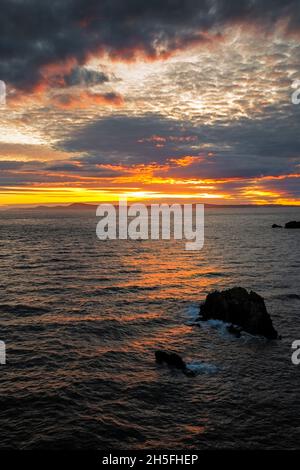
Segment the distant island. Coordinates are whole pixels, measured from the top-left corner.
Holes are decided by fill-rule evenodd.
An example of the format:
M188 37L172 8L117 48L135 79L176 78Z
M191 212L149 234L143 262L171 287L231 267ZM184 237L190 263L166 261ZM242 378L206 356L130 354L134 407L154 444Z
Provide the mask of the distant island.
M47 205L29 206L24 207L18 206L20 207L14 207L8 208L10 207L3 209L6 211L18 211L22 210L29 211L56 211L54 212L61 211L83 211L83 210L87 211L96 210L98 204L76 203L71 203L73 204L65 205L55 205L51 206Z
M61 204L57 205L47 205L29 206L21 207L23 206L13 207L4 207L0 208L3 211L18 211L22 210L27 211L51 211L55 212L60 211L64 212L91 211L95 211L98 206L103 203L101 202L97 203L73 203L65 205ZM226 208L253 208L268 207L272 208L277 207L296 207L292 205L268 204L261 205L249 204L210 204L204 203L206 209L207 208L221 209ZM183 204L179 202L169 202L171 203L166 202L160 202L160 204L166 203L170 205L173 204ZM138 201L128 201L128 205L129 205L134 203ZM147 202L147 206L148 208L152 203ZM196 205L196 203L201 204L201 202L190 202ZM119 204L116 202L111 203L116 206ZM153 202L152 204L156 204L158 202Z

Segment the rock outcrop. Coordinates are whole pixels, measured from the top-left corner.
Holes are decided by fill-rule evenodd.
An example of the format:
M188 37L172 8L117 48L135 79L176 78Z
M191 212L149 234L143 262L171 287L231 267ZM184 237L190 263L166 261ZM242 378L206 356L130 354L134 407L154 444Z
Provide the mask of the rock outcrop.
M242 329L239 327L234 326L236 325L230 324L231 325L227 326L227 330L229 333L237 338L240 338L241 336Z
M214 319L223 321L239 327L244 331L254 335L260 335L270 339L275 339L279 337L273 326L271 318L267 311L264 300L261 296L252 291L248 294L247 290L241 287L236 287L222 292L217 291L210 293L201 307L200 314L200 319L205 320Z
M293 221L286 223L285 226L286 229L300 229L300 221Z
M273 223L272 228L283 228L281 225L274 224Z
M181 370L185 375L190 376L195 376L194 372L189 369L188 368L186 364L183 360L177 353L162 350L159 350L155 351L155 357L156 361L159 365L164 363L171 367Z

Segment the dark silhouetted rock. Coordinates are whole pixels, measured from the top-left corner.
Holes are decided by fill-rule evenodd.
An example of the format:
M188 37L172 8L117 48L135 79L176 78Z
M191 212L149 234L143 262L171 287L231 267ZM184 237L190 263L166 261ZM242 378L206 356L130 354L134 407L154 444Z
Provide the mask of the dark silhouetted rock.
M243 330L254 335L261 335L269 339L277 339L278 335L272 324L272 321L266 309L264 299L253 291L248 293L246 289L240 287L236 287L231 289L220 292L216 291L209 294L201 308L200 314L201 320L205 320L214 319L219 320L239 326Z
M272 228L283 228L281 225L274 224L273 223Z
M228 326L227 329L228 332L238 338L242 337L241 336L241 333L242 329L231 324L231 325Z
M300 221L296 222L298 221L293 221L286 223L285 226L286 229L300 229Z
M182 370L185 375L190 376L195 376L194 372L187 368L186 364L181 357L177 354L173 352L165 351L161 350L157 350L156 352L155 350L155 357L156 361L159 365L164 363L171 367L181 370Z
M184 374L189 377L195 377L196 375L196 373L187 367L185 368L187 369L183 370L183 372Z
M162 351L164 350L159 350L155 352L156 363L165 363L169 365L178 369L185 369L186 365L182 358L177 354L172 352Z

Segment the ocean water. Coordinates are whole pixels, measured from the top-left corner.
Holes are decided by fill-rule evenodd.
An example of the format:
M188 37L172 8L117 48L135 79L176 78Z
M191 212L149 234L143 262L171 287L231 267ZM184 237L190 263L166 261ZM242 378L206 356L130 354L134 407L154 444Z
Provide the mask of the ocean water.
M84 212L75 214L28 212L2 212L0 222L0 340L7 342L7 364L0 367L0 448L95 449L214 449L218 448L273 449L298 448L300 440L300 368L291 363L291 343L300 337L300 231L271 229L271 224L300 219L300 210L295 208L206 209L205 220L205 247L199 252L188 252L181 241L99 241L95 234L97 220L93 214ZM263 295L275 327L283 337L279 342L244 335L239 339L230 336L219 322L195 323L200 303L211 290L228 288L240 284ZM159 348L172 349L180 354L197 374L193 379L154 362L154 351Z

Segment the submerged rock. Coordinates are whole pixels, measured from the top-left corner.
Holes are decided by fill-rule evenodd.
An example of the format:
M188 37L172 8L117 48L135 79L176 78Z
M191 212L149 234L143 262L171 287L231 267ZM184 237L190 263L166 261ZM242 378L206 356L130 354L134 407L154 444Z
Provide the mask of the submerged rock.
M178 369L185 369L186 365L182 358L176 353L161 350L157 350L155 353L156 362L162 364L160 363L165 363Z
M246 332L255 335L261 335L269 339L277 339L278 335L272 324L271 318L267 311L263 298L251 290L249 294L246 289L240 287L236 287L222 292L217 291L210 293L201 307L200 316L200 320L207 320L214 319L219 320L236 325Z
M166 351L161 350L157 350L156 352L155 350L155 357L156 361L159 365L164 363L171 367L173 367L180 370L186 375L190 376L194 376L195 374L192 370L188 369L187 365L186 364L183 360L177 353Z
M283 228L282 225L273 224L272 227L273 228Z
M228 332L238 338L242 337L241 336L242 329L239 327L237 327L232 324L228 326L227 329Z
M293 221L286 223L285 226L286 229L300 229L300 221Z

